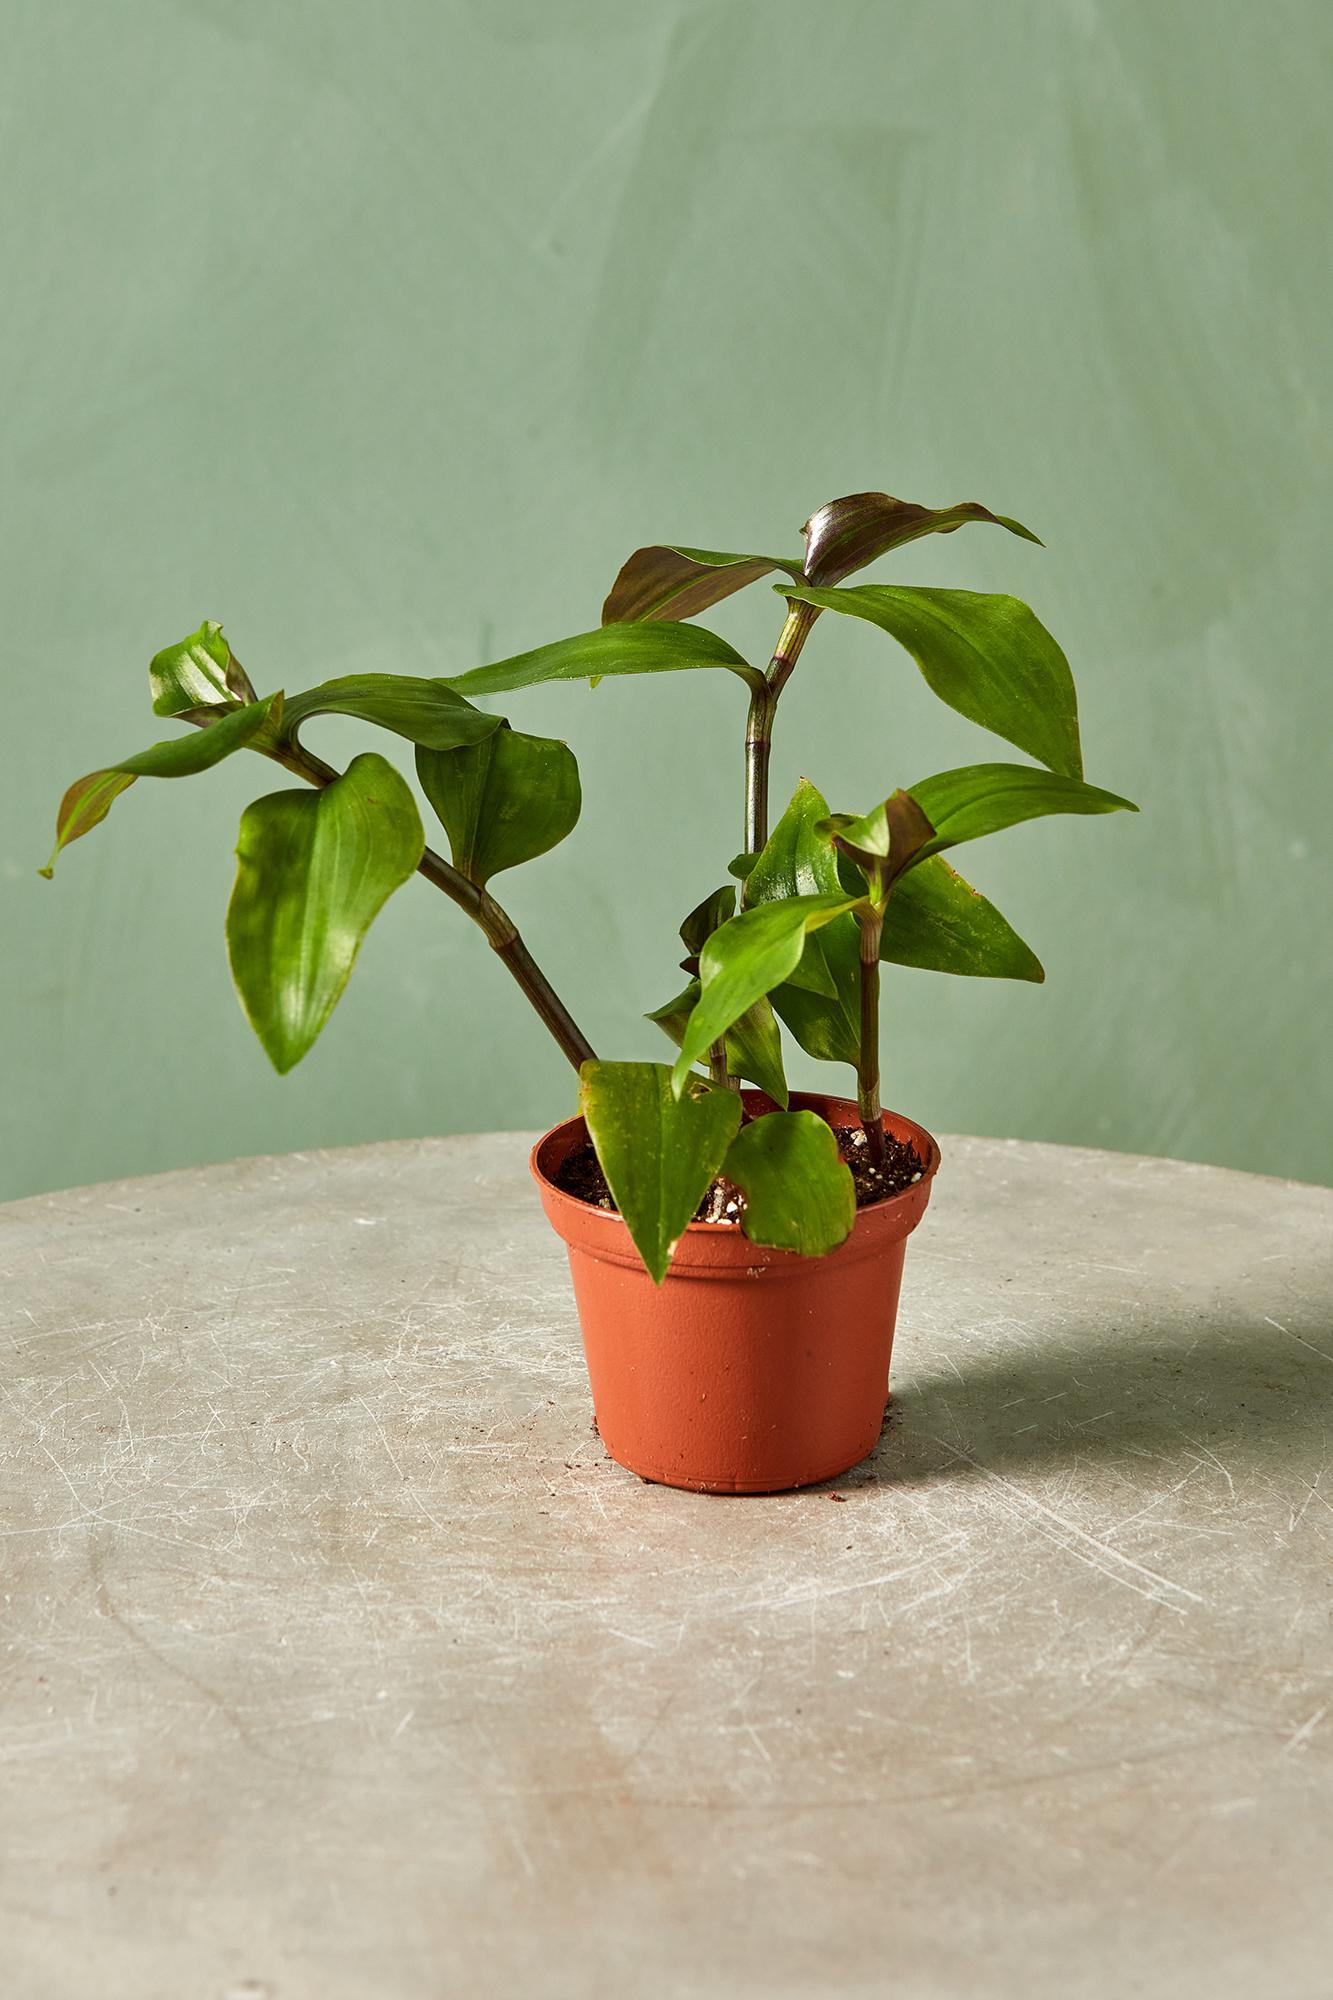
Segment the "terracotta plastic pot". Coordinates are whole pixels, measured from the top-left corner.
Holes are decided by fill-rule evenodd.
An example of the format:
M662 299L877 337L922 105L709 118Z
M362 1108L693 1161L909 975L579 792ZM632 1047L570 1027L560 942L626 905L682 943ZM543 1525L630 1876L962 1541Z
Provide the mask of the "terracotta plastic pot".
M530 1159L546 1213L568 1250L598 1428L605 1447L618 1462L648 1480L708 1492L751 1493L786 1490L831 1478L866 1457L881 1431L906 1239L926 1208L940 1154L932 1135L907 1119L886 1112L885 1131L912 1144L925 1165L921 1181L858 1213L852 1233L835 1251L817 1259L755 1246L735 1224L690 1223L661 1287L653 1287L620 1216L567 1195L554 1182L561 1165L588 1137L581 1117L565 1122L537 1142ZM812 1108L837 1127L858 1123L856 1106L847 1100L793 1093L792 1108ZM759 1094L745 1093L756 1109L772 1107Z

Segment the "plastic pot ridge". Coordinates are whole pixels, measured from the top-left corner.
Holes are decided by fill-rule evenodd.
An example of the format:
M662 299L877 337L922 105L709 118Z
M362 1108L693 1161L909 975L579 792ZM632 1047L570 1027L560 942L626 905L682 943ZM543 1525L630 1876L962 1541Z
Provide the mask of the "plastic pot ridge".
M693 1223L685 1229L662 1287L653 1287L619 1215L578 1200L555 1185L560 1166L588 1137L581 1117L558 1125L534 1146L530 1163L547 1217L567 1246L599 1433L613 1458L645 1479L700 1491L755 1494L810 1485L844 1472L872 1450L882 1426L906 1239L925 1211L940 1156L936 1142L923 1128L892 1112L883 1114L886 1133L911 1143L925 1163L920 1182L858 1212L850 1237L819 1259L753 1245L735 1224ZM813 1109L837 1127L859 1123L854 1102L794 1092L791 1107ZM766 1108L767 1100L747 1092L747 1101Z

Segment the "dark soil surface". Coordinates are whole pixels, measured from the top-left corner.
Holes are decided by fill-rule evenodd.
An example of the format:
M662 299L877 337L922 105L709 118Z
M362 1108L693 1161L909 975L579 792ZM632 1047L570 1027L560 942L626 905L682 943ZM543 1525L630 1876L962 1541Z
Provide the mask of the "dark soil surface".
M885 1134L885 1159L880 1167L871 1162L864 1132L858 1127L836 1129L839 1152L852 1171L858 1208L869 1206L921 1179L925 1166L909 1144ZM569 1156L555 1176L556 1184L568 1194L595 1207L615 1211L616 1206L591 1143L586 1142ZM694 1220L738 1224L745 1205L744 1193L734 1184L720 1177L711 1186L695 1214Z

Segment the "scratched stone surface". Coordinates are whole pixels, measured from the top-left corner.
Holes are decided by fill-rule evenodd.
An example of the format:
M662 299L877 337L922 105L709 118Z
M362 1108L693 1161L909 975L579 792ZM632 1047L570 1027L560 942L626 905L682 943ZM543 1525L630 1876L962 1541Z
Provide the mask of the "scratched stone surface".
M1201 1167L992 1140L948 1141L934 1205L910 1247L894 1373L895 1411L875 1455L842 1481L797 1496L721 1500L647 1486L607 1460L593 1431L562 1250L535 1206L520 1138L499 1135L251 1161L38 1198L0 1209L3 1621L0 1661L0 1982L7 2000L418 2000L477 1993L699 2000L784 1996L1327 1995L1333 1860L1333 1192Z

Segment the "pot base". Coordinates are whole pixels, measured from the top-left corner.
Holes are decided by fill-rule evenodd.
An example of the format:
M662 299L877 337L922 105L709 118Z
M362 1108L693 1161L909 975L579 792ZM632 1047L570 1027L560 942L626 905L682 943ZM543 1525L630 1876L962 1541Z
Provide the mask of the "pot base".
M607 1449L613 1459L645 1482L704 1494L735 1497L807 1489L838 1477L852 1469L873 1452L885 1426L882 1419L870 1440L855 1457L844 1463L841 1456L838 1463L803 1476L784 1478L775 1483L770 1480L752 1482L733 1479L711 1479L684 1475L664 1469L647 1470L627 1465L608 1445Z

